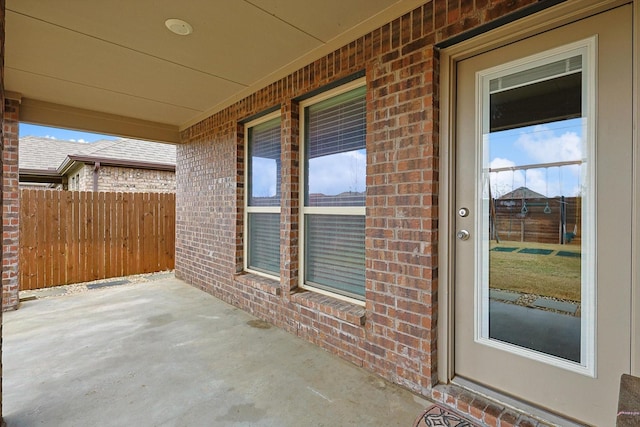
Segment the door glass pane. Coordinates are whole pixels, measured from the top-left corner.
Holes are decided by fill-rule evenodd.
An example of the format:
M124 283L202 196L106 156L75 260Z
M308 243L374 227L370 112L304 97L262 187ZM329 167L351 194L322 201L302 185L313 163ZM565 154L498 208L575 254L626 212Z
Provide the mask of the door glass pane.
M483 162L481 171L483 238L480 243L482 296L482 338L573 362L582 363L583 254L583 202L589 191L587 171L588 153L583 77L583 57L575 53L536 62L488 75L483 82Z

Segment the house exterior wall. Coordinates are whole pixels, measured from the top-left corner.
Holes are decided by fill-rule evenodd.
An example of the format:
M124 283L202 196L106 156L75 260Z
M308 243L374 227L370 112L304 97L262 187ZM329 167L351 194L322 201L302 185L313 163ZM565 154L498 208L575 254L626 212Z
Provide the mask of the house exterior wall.
M224 300L413 391L452 406L489 425L539 425L533 419L455 388L437 389L436 341L437 337L439 145L438 76L438 54L435 44L532 4L537 0L435 0L389 23L184 131L177 152L176 276ZM297 98L363 70L366 76L367 96L366 294L364 307L297 288L299 266L298 251L300 195L299 182L299 112ZM279 105L282 119L282 152L281 265L280 282L243 272L244 120Z
M115 191L138 192L175 192L176 188L175 179L175 172L171 171L167 171L136 169L117 167L104 166L99 169L98 183L100 191Z
M5 29L5 8L6 10L5 0L0 0L0 123L0 147L4 147L4 105L5 101L4 92L4 51ZM3 419L2 404L2 342L0 339L0 425L5 426ZM0 309L0 338L2 335L2 312ZM0 296L0 301L4 302L3 296ZM0 253L0 262L4 256ZM0 200L2 197L2 193L0 193Z
M98 191L146 192L175 192L176 188L175 172L171 171L150 170L108 166L101 166L98 170ZM78 191L94 191L94 165L86 164L79 168L67 174L68 179L67 184L69 189L72 189L72 177L77 176L78 182Z
M2 282L3 292L2 307L3 311L17 309L19 302L19 278L18 274L19 248L19 179L18 175L19 135L18 131L19 119L19 108L20 104L18 100L5 98L4 109L3 140L2 158L3 172L2 202L3 208L2 221L3 225L2 260Z

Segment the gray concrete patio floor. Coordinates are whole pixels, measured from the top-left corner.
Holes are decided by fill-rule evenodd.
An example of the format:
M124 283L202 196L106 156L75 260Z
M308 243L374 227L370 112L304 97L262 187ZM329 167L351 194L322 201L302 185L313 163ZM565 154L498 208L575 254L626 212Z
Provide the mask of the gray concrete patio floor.
M290 334L269 325L174 278L170 277L148 282L103 288L24 302L18 311L4 313L3 370L3 411L8 427L45 426L391 426L410 427L429 402Z

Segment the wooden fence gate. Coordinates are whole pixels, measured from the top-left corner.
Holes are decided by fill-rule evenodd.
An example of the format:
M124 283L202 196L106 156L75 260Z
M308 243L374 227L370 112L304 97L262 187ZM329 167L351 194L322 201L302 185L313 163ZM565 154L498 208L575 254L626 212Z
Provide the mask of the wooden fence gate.
M175 194L163 193L132 193L90 192L45 190L20 190L20 245L19 264L20 290L29 290L115 277L174 269L175 231Z

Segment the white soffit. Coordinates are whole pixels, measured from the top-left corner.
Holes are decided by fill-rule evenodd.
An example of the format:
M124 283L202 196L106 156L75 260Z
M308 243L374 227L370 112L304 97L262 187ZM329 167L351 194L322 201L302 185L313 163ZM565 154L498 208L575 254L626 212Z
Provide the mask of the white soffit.
M74 0L6 0L5 88L35 102L56 103L70 107L185 128L283 76L422 4L423 0L196 0L181 2L173 0L122 0L100 1ZM179 37L166 29L165 21L171 18L183 19L193 27L193 34Z

